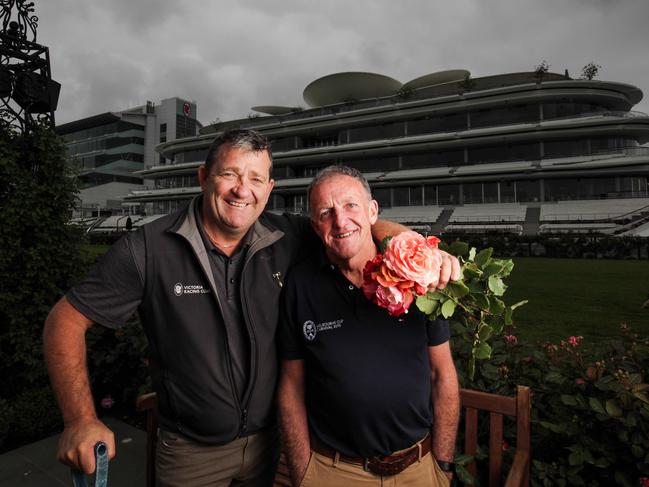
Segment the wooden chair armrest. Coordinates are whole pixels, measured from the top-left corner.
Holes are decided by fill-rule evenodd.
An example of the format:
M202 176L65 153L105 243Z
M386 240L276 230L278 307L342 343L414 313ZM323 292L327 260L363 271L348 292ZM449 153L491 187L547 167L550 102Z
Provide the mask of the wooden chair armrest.
M526 475L528 471L530 459L530 452L523 450L517 450L509 473L505 482L504 487L520 487L525 485Z
M144 412L155 409L157 402L157 396L155 392L139 395L136 400L136 410L139 412Z

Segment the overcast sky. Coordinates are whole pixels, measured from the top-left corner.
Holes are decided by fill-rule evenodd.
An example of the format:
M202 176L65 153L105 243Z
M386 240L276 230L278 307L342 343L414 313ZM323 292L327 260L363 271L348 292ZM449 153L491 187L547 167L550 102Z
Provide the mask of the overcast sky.
M177 96L197 101L199 118L203 123L245 117L255 105L306 105L301 96L305 86L316 78L339 71L368 71L382 73L403 82L431 72L458 68L470 70L473 77L529 70L546 59L552 71L578 77L583 66L591 60L602 66L598 79L625 82L640 87L649 98L649 0L265 0L34 0L39 21L37 41L50 48L53 77L63 85L56 115L58 123ZM645 99L634 108L649 113L649 100Z

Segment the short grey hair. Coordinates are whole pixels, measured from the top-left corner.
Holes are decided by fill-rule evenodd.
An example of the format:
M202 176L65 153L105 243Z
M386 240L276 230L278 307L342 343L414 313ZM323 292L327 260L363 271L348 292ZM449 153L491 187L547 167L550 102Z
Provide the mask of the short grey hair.
M238 148L254 152L266 152L271 162L269 176L272 176L272 154L271 145L268 139L260 133L251 129L233 129L225 132L215 139L209 148L205 163L206 172L209 174L213 165L223 156L223 148Z
M361 183L367 194L369 200L372 199L371 189L369 183L360 171L351 167L339 164L331 165L319 171L310 183L307 189L307 200L310 206L310 197L313 189L327 179L336 176L347 176L356 179Z

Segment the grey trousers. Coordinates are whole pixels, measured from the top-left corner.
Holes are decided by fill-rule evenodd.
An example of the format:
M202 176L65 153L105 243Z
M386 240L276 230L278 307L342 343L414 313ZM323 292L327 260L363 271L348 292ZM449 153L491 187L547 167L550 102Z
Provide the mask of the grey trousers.
M160 429L156 455L156 486L164 487L270 487L273 483L279 457L279 437L275 428L235 440L225 445L214 446L197 443L177 434Z

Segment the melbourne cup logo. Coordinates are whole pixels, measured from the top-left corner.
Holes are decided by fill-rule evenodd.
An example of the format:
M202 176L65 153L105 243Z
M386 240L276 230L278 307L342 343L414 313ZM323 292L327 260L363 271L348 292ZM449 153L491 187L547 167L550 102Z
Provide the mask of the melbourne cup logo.
M183 293L183 284L181 283L175 283L173 287L174 294L177 296L181 296Z
M315 339L316 335L317 332L316 327L314 322L309 320L304 323L303 328L303 332L305 337L307 341L312 341Z

